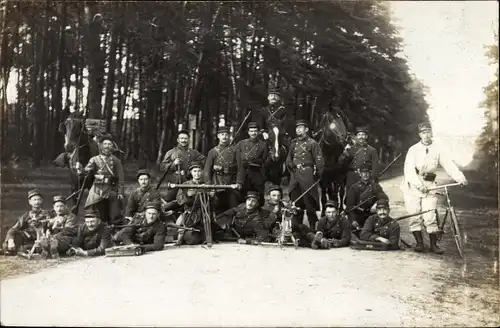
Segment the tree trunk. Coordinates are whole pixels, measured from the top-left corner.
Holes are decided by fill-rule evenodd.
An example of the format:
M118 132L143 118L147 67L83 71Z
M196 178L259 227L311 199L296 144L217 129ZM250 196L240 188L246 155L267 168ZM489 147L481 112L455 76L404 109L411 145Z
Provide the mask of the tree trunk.
M109 65L108 68L108 72L106 82L105 105L105 110L106 128L109 133L111 130L111 124L113 116L114 93L115 85L115 78L117 62L118 34L118 24L113 22L113 27L111 33L110 48L108 60ZM115 10L119 10L119 4L116 4Z

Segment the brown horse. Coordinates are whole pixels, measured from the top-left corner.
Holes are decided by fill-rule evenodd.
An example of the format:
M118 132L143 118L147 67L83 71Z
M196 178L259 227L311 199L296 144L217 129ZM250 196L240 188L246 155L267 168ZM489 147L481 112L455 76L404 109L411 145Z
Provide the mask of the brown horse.
M326 203L327 199L337 200L342 207L345 194L346 179L347 173L347 168L341 165L338 160L348 142L351 142L351 136L348 132L346 125L348 121L341 111L336 110L324 113L320 122L320 129L312 135L320 144L323 154L325 162L325 167L320 181L321 193L321 200L322 204ZM324 205L323 210L324 213Z

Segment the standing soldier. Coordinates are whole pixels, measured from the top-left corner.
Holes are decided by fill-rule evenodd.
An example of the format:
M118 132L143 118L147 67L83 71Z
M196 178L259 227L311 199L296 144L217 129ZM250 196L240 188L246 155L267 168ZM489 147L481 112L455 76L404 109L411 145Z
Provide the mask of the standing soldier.
M166 181L170 183L181 184L187 180L188 180L188 174L190 165L194 162L199 162L203 163L206 157L195 149L189 148L189 141L190 137L188 131L183 129L177 133L177 146L168 151L167 152L161 164L161 168L166 172ZM170 202L175 201L178 189L174 188L168 190L164 201Z
M117 223L121 213L121 202L123 201L124 189L124 170L121 162L116 156L112 155L113 145L112 136L109 134L103 134L99 139L101 146L101 153L91 158L84 170L86 174L94 174L94 181L87 198L85 205L86 209L91 208L99 212L100 218L106 223L110 224Z
M153 202L161 204L161 198L158 190L154 189L150 184L151 175L148 170L144 170L139 170L136 177L139 185L139 187L132 192L129 197L125 213L125 217L129 220L132 220L135 215L138 214L144 215L145 207L148 203Z
M226 185L237 184L241 187L244 182L244 172L241 166L241 162L237 161L236 148L229 145L229 131L227 127L219 127L217 136L219 140L219 144L208 152L208 154L204 169L205 178L206 184L213 184ZM239 191L232 189L225 189L215 193L215 210L217 214L222 212L230 208L236 207L239 203Z
M433 138L432 129L430 123L420 123L418 128L421 141L409 148L406 157L404 167L404 178L401 188L404 194L405 205L409 214L416 213L430 209L435 209L437 205L437 198L435 192L427 190L437 184L435 182L436 176L435 172L440 164L450 176L456 181L463 185L467 185L467 181L464 175L455 164L448 153L444 149L433 143ZM412 231L417 243L414 251L422 252L424 248L422 232L422 223L424 224L429 235L431 251L438 254L444 253L437 245L437 237L438 227L435 212L431 211L422 215L416 216L410 219L410 231Z
M297 138L292 140L286 163L291 175L289 187L290 199L294 202L304 192L311 187L322 174L324 167L324 160L321 149L318 143L307 135L309 129L306 120L298 120L296 123L296 130ZM316 212L319 207L319 193L317 187L313 187L298 201L297 206L306 210L310 228L314 229L315 225L318 220ZM301 216L297 216L294 225L298 225L302 223Z
M353 184L350 188L347 193L346 205L349 212L348 214L349 220L354 228L358 230L362 228L366 220L372 213L372 206L378 201L382 199L388 199L387 195L383 190L379 183L372 180L371 175L371 167L366 163L359 168L359 172L361 180Z
M266 143L258 139L258 135L259 131L258 126L255 122L250 122L248 125L248 132L249 138L240 141L236 146L237 158L239 167L243 167L244 185L243 183L242 193L245 194L249 191L255 191L259 193L259 199L261 204L264 202L264 191L265 185L264 172L264 164L266 163L268 155L268 147Z
M348 170L346 184L346 190L349 190L350 186L351 186L360 179L359 170L360 166L368 163L372 169L372 175L377 178L379 161L377 153L374 147L370 146L367 142L368 136L368 127L358 127L356 130L356 140L355 145L351 147L349 144L345 147L344 151L339 158L339 163L342 165L347 166Z

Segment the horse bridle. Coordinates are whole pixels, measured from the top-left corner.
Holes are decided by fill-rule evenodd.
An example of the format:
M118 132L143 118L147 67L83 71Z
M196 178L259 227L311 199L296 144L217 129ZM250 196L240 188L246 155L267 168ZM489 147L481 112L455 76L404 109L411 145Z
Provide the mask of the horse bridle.
M320 143L324 143L329 146L331 146L331 142L330 144L325 138L326 129L329 128L329 125L323 123L327 119L327 117L333 115L330 113L325 113L322 118L320 122L320 124L323 124L323 127L321 131L321 136L319 140ZM349 135L347 135L345 139L340 142L347 143L349 139ZM336 135L338 139L341 139L338 133L334 130L331 131ZM341 119L340 115L337 114L337 116Z

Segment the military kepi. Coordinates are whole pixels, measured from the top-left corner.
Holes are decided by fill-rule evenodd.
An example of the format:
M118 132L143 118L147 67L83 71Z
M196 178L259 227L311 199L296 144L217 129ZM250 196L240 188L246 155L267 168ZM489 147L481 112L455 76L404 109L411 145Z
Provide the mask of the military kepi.
M99 212L90 208L88 209L86 209L84 214L84 218L99 218L100 216Z
M371 172L372 168L371 170L371 165L368 163L362 163L364 164L360 165L359 170L361 172Z
M159 202L150 202L146 204L145 208L146 210L149 209L157 209L155 210L160 211L161 206Z
M35 196L42 196L40 190L38 189L33 189L28 192L28 199L30 199Z
M53 197L53 203L55 204L56 202L60 202L65 203L66 201L65 197L61 195L57 195Z
M136 176L137 180L140 176L144 175L149 176L147 177L151 178L151 175L149 171L145 169L140 169L142 170L139 170Z
M112 142L113 140L111 134L107 133L104 134L99 137L99 142L101 143L105 141L106 140L108 140Z
M282 190L280 186L273 184L272 186L271 184L267 190L268 194L269 193L273 191L278 191L282 192Z
M192 163L189 167L189 170L191 170L195 168L199 168L202 169L202 165L200 163L196 162Z
M249 122L248 125L248 129L253 128L258 128L258 126L256 122Z
M181 134L185 134L189 136L189 131L185 129L182 129L177 132L177 136L179 136Z
M325 207L331 207L338 208L338 206L339 206L337 201L333 200L329 200L325 203Z
M249 191L246 196L246 199L250 198L254 198L258 200L259 198L258 192L254 191Z
M297 126L295 127L302 126L300 125L307 127L308 127L308 122L306 120L300 119L301 120L297 120L295 125Z
M418 131L421 132L428 130L429 130L433 129L431 128L431 124L428 122L423 122L418 125Z
M229 128L225 126L221 126L220 128L219 126L217 133L229 133Z
M358 126L360 127L356 127L356 133L365 132L363 133L368 133L369 131L369 130L368 126Z
M383 198L379 200L378 201L376 207L379 208L389 208L389 200L384 198Z

